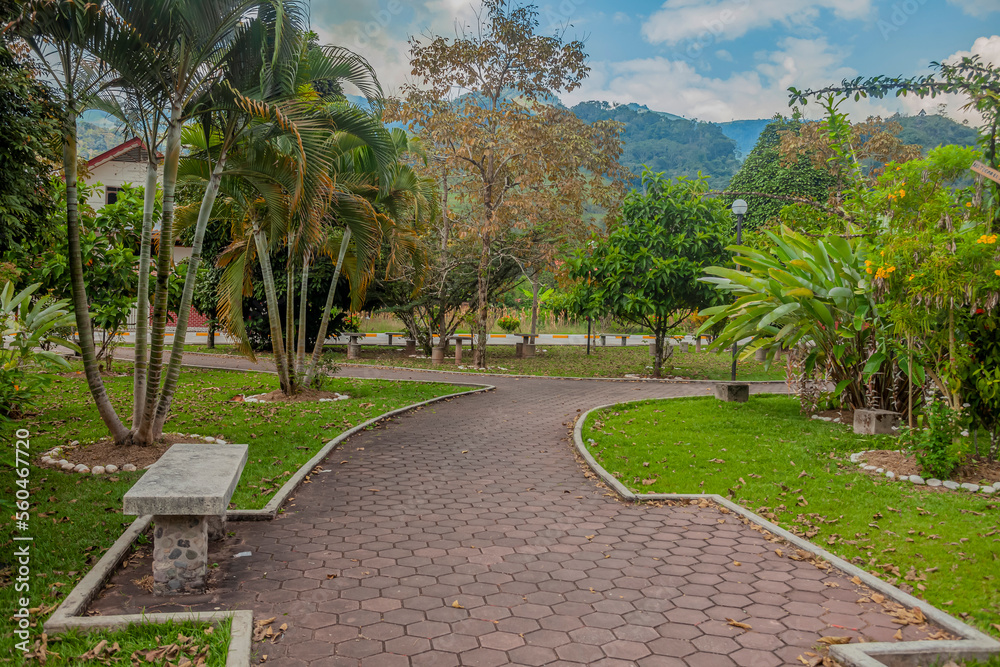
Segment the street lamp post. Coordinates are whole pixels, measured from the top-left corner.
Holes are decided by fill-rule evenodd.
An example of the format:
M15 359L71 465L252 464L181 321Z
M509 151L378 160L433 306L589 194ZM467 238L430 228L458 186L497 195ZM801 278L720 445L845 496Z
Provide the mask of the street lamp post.
M746 200L738 199L733 202L731 209L737 218L737 245L742 245L742 228L743 218L748 208ZM736 377L737 361L738 341L734 341L732 351L731 381L736 382Z

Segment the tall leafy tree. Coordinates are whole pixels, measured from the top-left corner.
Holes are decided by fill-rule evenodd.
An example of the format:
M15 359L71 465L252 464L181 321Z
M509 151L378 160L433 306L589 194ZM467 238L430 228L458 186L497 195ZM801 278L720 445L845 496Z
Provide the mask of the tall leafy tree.
M583 208L588 200L611 210L616 205L625 173L617 161L621 153L620 124L605 121L589 125L567 111L544 104L550 94L576 89L589 71L582 42L538 34L538 8L504 0L485 0L475 26L461 31L453 39L437 36L424 41L411 39L411 68L418 82L403 87L403 100L393 114L422 134L455 178L449 193L468 213L451 220L458 234L475 238L479 251L477 295L477 330L476 365L485 367L489 284L507 251L501 244L512 237L507 232L554 220L576 225L584 221Z
M578 281L573 296L574 309L583 316L609 315L620 321L649 329L655 338L654 377L660 377L664 359L666 334L691 315L721 302L720 293L699 281L706 268L726 259L725 247L731 237L730 213L719 199L703 197L708 190L705 180L670 179L647 171L642 178L643 189L630 192L625 198L618 223L606 238L594 238L589 249L579 251L569 260L570 276Z

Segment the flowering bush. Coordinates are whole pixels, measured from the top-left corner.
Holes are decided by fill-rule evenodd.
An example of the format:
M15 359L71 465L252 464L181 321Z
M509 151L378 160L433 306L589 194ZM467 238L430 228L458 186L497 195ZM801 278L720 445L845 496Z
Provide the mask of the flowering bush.
M521 324L520 319L512 316L505 316L497 319L497 325L503 330L508 333L513 333L517 331L521 328Z
M351 314L344 317L343 324L344 331L351 332L358 332L361 325L360 317L356 314Z

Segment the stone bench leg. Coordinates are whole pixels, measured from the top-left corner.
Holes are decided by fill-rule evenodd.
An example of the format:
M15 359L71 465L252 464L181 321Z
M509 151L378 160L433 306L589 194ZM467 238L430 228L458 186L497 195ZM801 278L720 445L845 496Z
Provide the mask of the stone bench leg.
M523 358L530 358L535 357L536 350L536 346L534 343L522 344L522 354Z
M220 541L226 537L227 529L227 520L225 516L206 516L207 526L207 533L209 541Z
M462 361L463 353L462 345L461 341L457 341L455 348L455 361L456 365L460 365Z
M153 581L153 591L156 596L203 592L205 587L208 557L208 522L205 516L163 516L154 516Z
M352 343L348 343L347 348L347 359L351 360L359 357L360 348L360 344Z
M406 339L406 342L404 350L404 355L416 355L416 339Z
M515 345L516 352L515 353L516 358L523 358L523 348L524 342L517 342Z
M431 359L432 365L437 366L442 364L444 359L445 353L445 348L438 346L434 346L431 351Z

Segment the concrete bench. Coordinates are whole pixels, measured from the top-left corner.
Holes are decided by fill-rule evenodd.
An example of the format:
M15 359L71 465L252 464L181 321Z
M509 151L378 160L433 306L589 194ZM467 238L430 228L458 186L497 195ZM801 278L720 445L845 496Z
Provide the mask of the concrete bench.
M152 515L154 524L153 571L154 595L200 592L204 590L207 571L209 537L220 540L225 534L225 516L230 500L248 457L248 445L173 444L123 497L125 515Z
M626 346L630 334L616 334L604 333L599 335L601 343L601 347L606 346L606 340L608 337L619 338L621 341L621 346Z
M535 356L537 334L523 333L517 333L512 335L522 338L522 342L516 344L516 352L515 356L518 358L530 358Z

